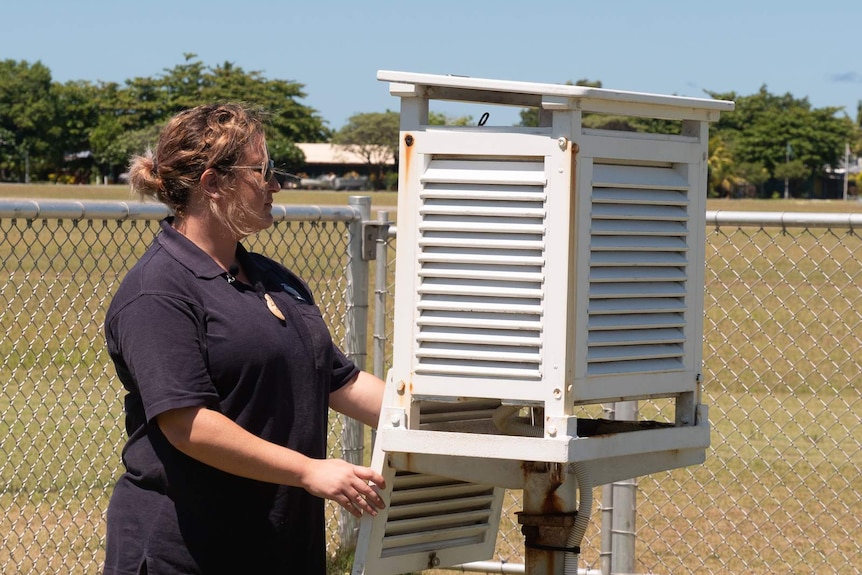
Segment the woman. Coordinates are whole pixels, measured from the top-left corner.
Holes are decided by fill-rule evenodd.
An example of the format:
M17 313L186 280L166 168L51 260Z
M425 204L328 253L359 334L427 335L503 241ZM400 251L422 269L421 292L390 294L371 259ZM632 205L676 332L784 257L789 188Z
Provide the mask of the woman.
M272 225L272 197L280 188L267 153L262 122L256 112L230 104L197 107L177 114L163 130L155 152L133 159L130 171L131 186L143 197L156 197L177 214L162 221L160 234L124 279L107 312L105 327L108 348L126 393L125 402L127 442L123 450L124 473L116 485L107 513L106 574L219 573L325 573L324 498L332 499L356 515L375 513L384 503L369 483L383 488L383 477L370 469L326 457L327 416L329 407L375 427L382 399L383 382L357 368L336 347L305 283L281 265L244 249L239 240Z

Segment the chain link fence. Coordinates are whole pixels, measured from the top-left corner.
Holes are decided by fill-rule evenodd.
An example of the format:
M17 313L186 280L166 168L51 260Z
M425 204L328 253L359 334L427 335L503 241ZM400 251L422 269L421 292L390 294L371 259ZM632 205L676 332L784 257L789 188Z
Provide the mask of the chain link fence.
M104 513L121 466L120 451L125 439L123 432L122 391L104 344L103 327L105 311L122 278L152 241L167 210L156 204L0 200L0 324L4 334L0 340L0 487L0 574L101 573L104 539ZM335 338L347 349L357 347L346 332L351 311L349 275L354 264L350 241L363 214L357 208L274 207L275 225L245 242L248 248L279 260L308 281ZM333 418L330 433L333 455L356 449L339 441L343 427L339 418ZM330 504L327 516L330 549L337 549L339 515Z
M714 433L705 465L642 477L618 487L635 491L636 522L631 534L603 527L607 498L597 497L580 564L595 573L609 572L608 539L634 536L635 549L632 573L862 573L862 373L862 242L855 230L862 222L815 214L794 219L761 213L742 216L711 213L707 241L704 393ZM103 344L103 313L121 278L150 243L165 212L161 206L72 202L8 203L0 201L0 322L5 334L0 342L0 523L0 573L98 573L101 568L104 538L103 516L113 484L121 469L122 394ZM282 261L310 283L335 337L364 361L366 327L376 371L380 376L391 363L391 317L395 243L392 235L379 237L373 275L359 260L356 241L368 212L367 208L275 208L276 226L247 242L250 248ZM516 572L523 559L523 538L514 515L520 508L520 492L509 492L495 556L496 572ZM366 321L362 300L368 293L349 279L376 277L373 301L378 313ZM339 512L328 507L329 550L337 550L345 533ZM361 446L343 445L341 421L334 418L330 436L333 455L361 451ZM639 411L649 417L672 406L641 401Z

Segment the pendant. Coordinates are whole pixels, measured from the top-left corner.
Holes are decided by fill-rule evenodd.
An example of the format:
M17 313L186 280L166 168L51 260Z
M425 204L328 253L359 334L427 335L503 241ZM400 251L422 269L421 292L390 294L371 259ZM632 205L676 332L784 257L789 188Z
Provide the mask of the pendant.
M268 293L264 293L264 298L268 309L274 316L282 321L285 321L285 317L272 298Z

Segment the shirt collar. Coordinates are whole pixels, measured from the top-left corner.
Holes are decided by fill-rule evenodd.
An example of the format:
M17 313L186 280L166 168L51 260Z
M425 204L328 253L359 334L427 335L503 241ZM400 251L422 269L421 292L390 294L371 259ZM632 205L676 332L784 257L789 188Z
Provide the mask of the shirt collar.
M157 238L159 243L172 257L198 277L209 279L225 275L226 273L210 256L172 226L173 216L164 219L160 221L161 232ZM248 259L247 252L241 244L237 243L236 253L237 259L244 264Z

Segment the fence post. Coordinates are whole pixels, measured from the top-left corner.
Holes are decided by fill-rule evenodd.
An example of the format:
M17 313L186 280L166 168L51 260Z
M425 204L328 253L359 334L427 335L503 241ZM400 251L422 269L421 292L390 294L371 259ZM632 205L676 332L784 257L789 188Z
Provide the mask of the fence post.
M615 482L610 486L612 490L612 504L611 573L634 573L635 555L636 513L636 493L637 483L635 478ZM638 401L624 401L614 403L614 419L632 421L638 419Z
M382 379L385 379L385 358L387 338L386 333L386 306L388 263L388 218L389 212L380 210L378 214L377 223L382 228L377 238L376 253L375 282L374 316L373 351L373 374Z
M361 370L365 370L367 354L367 324L369 301L369 263L363 256L363 225L370 217L371 198L367 196L350 196L349 205L359 211L360 217L349 224L349 237L348 246L345 342L344 352ZM358 465L363 465L364 445L364 431L362 423L342 415L341 456L345 461ZM358 520L345 509L340 508L338 527L340 548L345 550L355 548L358 526Z

